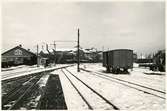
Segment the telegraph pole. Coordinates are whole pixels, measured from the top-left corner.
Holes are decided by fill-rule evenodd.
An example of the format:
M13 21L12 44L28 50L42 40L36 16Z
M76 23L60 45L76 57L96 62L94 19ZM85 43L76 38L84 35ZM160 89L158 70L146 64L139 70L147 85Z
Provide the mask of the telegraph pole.
M38 55L38 43L37 45L37 67L39 67L39 61L38 58L39 60Z
M53 43L55 51L56 51L56 42L55 44L56 41L53 42L55 43Z
M102 46L102 53L104 50L104 46Z
M55 57L54 60L56 66L56 43L55 42L57 41L54 41L53 45L54 45L55 52L54 55Z
M44 46L42 44L42 50L44 50Z
M80 72L79 63L80 65L80 58L79 47L80 47L79 44L79 35L80 37L79 31L79 27L78 30L78 46L77 44L78 48L78 58L76 59L78 59L77 72Z

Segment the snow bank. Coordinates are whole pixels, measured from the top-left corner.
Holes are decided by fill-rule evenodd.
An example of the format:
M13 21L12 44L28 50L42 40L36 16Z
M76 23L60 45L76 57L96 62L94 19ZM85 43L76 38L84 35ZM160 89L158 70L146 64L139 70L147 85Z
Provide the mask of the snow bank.
M11 71L6 71L1 73L2 75L1 76L1 80L9 79L12 78L21 76L28 75L35 73L40 73L41 72L53 70L60 67L64 67L69 65L71 64L59 64L61 65L57 65L52 67L45 68L41 67L35 67L29 68L31 67L26 67L19 69Z

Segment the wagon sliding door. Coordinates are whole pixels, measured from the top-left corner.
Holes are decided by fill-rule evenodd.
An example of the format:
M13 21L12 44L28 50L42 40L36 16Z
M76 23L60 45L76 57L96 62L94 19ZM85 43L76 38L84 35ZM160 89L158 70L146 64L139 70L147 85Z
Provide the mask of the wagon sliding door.
M126 54L127 58L126 60L128 61L126 61L128 68L133 68L133 51L127 51L127 56Z

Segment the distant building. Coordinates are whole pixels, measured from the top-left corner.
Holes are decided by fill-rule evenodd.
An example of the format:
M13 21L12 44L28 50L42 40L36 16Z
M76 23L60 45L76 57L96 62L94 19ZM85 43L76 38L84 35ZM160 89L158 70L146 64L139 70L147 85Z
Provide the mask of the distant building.
M93 48L89 49L84 49L85 57L89 62L101 62L103 58L102 57L102 51L98 51L97 49Z
M20 45L18 46L17 46L3 53L2 54L2 67L6 67L20 65L33 65L37 63L37 57L34 53L30 52L29 48L28 50L27 50L21 47L23 46Z
M76 63L77 61L78 50L75 46L75 48L57 48L56 50L52 49L41 50L39 54L39 59L40 57L39 63L43 64L42 63L43 59L45 60L43 61L48 60L50 64L51 63L57 63L55 64L64 63ZM80 57L80 61L81 63L86 62L98 62L102 61L102 53L101 51L97 51L97 50L93 48L89 49L85 49L81 48L79 50Z
M56 58L55 51L54 49L49 50L47 47L45 51L44 49L39 52L38 61L38 65L45 65L51 63L55 63L56 62Z
M165 67L166 69L165 65L166 61L165 63L166 59L165 57L166 53L165 55L165 50L159 50L153 57L153 62L156 66L159 71L165 71Z

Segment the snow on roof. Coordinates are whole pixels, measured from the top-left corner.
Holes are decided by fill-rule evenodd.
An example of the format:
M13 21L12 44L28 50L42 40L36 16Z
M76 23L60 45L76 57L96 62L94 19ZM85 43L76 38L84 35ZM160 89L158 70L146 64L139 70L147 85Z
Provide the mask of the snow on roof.
M93 48L94 49L84 49L82 50L86 53L90 53L97 52L97 50Z
M54 49L49 49L49 52L52 53L55 51L53 50L58 51L68 51L73 53L78 50L76 49L78 48L57 48L56 50ZM80 50L81 50L85 53L90 53L97 52L97 50L93 49L86 49L80 48ZM43 53L48 54L48 51L47 50L43 50L42 49Z
M49 52L53 52L53 49L48 49Z
M54 51L53 51L55 49L41 50L40 52L43 52L44 54L49 54L49 52L51 53L53 53ZM48 52L48 51L50 51Z
M14 50L21 49L19 50L29 53L27 54L36 55L34 53L29 50L27 50L20 46L17 46L15 47L4 52L3 51L2 55L6 56L4 55Z
M46 50L42 50L39 52L43 52L44 54L48 54L50 53Z
M57 48L56 51L76 51L78 49L74 48Z
M47 50L51 53L54 53L54 49L49 49Z
M92 51L88 50L83 49L84 52L87 53L92 53L90 52Z
M72 52L68 52L71 54L75 54L75 52L73 50Z

